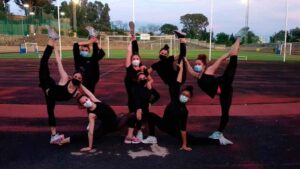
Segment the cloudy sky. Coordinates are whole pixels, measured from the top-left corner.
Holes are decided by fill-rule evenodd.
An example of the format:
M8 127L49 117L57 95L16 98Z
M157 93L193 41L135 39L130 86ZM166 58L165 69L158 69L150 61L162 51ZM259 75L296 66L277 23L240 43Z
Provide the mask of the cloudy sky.
M210 16L210 4L211 0L135 0L135 16L136 22L142 25L150 23L162 25L160 24L168 23L175 24L181 27L180 20L180 16L190 13L201 13L205 15L209 18ZM285 0L250 0L250 8L249 25L252 31L261 36L266 37L285 28L285 10L286 12ZM245 24L246 5L242 2L246 0L214 0L214 32L222 32L231 33L235 32ZM133 0L100 0L104 3L108 3L111 9L110 14L112 21L121 20L126 22L132 19L132 4ZM289 0L289 22L288 27L291 28L300 27L300 0Z
M209 18L210 16L210 0L135 0L135 11L136 9L135 17L137 22L148 22L160 24L167 23L175 24L180 26L180 16L189 13L201 13L205 15ZM250 7L249 26L253 31L261 36L267 36L272 34L277 31L285 28L285 10L286 12L285 0L250 0ZM246 6L243 0L214 0L214 32L223 32L230 33L235 32L240 28L245 25ZM111 20L120 20L127 21L131 19L132 11L132 0L102 0L102 2L108 3L111 9ZM300 0L289 0L289 28L295 28L296 26L300 27Z

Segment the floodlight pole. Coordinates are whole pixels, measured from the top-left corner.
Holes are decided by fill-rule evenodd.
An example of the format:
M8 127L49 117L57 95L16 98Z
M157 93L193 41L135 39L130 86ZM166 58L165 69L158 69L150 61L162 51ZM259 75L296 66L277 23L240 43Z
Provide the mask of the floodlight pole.
M213 16L214 4L214 0L211 0L211 4L210 15L210 36L209 51L209 61L211 61L212 57L212 39L213 25Z
M249 18L250 4L250 0L247 0L247 6L245 20L245 26L248 27L249 25Z
M132 0L132 21L135 22L135 0Z
M60 16L60 7L59 2L61 1L57 0L56 3L57 1L57 8L58 22L58 29L59 33L58 31L59 37L59 43L60 55L61 60L62 58L62 51L61 36L61 31Z
M284 51L283 62L286 62L286 55L287 43L287 39L288 25L288 13L289 9L288 4L288 0L286 0L286 9L285 24L285 34L284 47Z

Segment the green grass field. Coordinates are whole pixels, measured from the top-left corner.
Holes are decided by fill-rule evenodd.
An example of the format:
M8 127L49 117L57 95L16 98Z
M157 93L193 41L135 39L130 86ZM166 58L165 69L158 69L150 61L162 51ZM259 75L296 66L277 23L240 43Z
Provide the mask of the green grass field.
M253 52L245 52L241 51L239 56L247 56L247 59L253 61L282 61L283 57L279 55L269 53ZM38 58L38 55L42 56L42 53L37 54L37 53L20 54L16 53L12 53L8 54L0 54L0 59L22 59L26 58L31 59ZM140 54L143 59L157 59L158 57L158 50L142 50L141 49ZM126 54L126 50L111 50L109 59L120 59L125 58ZM196 58L197 54L204 53L208 55L208 50L189 50L188 53L188 58L192 59ZM212 59L215 59L223 55L226 51L213 51L212 54ZM297 56L288 56L286 57L286 61L300 61L300 57L299 55ZM63 54L63 58L72 58L72 52L70 51L64 51ZM108 59L108 52L106 49L106 59Z

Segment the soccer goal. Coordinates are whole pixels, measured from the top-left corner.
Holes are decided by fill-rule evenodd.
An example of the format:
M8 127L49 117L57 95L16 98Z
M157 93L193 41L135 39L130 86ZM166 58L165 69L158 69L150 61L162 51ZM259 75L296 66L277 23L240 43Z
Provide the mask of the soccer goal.
M169 45L170 49L170 55L176 55L178 51L177 46L178 48L178 40L174 40L176 39L174 35L158 36L152 36L149 34L141 34L137 36L136 37L138 41L140 56L143 58L153 58L158 57L159 53L159 51L165 44ZM126 57L128 44L130 43L130 36L122 35L109 35L111 36L107 36L105 40L102 40L102 46L107 48L107 57L110 58L124 58Z
M30 52L37 53L39 52L38 48L38 44L36 43L24 43L24 48L26 49L26 53Z
M287 44L286 49L286 54L288 55L292 55L292 51L293 45L292 43L287 43L286 46ZM284 55L284 48L285 48L284 44L281 44L280 47L280 55Z

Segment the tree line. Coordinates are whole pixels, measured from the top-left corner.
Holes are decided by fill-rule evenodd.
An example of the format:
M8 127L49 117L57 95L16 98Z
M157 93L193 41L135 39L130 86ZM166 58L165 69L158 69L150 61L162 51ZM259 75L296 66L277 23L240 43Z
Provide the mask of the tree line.
M107 3L103 4L102 2L98 1L89 2L88 0L81 0L80 6L76 4L77 28L78 26L77 33L80 36L86 36L85 26L90 25L94 27L98 30L109 32L114 32L118 34L126 34L128 31L128 24L124 22L119 20L115 21L111 21L109 13L110 11L109 5ZM187 37L194 39L198 39L204 41L209 41L209 33L207 30L209 23L208 19L205 15L198 13L193 14L187 14L180 17L180 22L183 26L182 31L187 33ZM21 5L26 3L32 6L38 6L42 8L44 13L49 14L44 17L50 17L57 18L57 12L56 14L57 7L53 4L51 0L14 0L21 8L25 8ZM155 33L164 34L173 34L173 31L179 28L175 25L170 23L166 23L162 25L150 24L138 27L138 31L142 33L157 34ZM234 41L234 34L228 34L224 32L221 32L212 37L214 38L211 40L217 44L224 44L230 46ZM65 1L61 3L61 9L65 14L65 18L70 18L70 23L73 27L73 5L72 1L68 2ZM300 29L299 27L289 30L287 41L290 42L300 42ZM253 43L260 43L261 41L259 37L254 32L250 31L242 41L242 43L250 44ZM274 33L270 38L270 43L275 43L284 41L285 33L282 29L281 31ZM8 9L3 6L3 1L1 0L0 7L1 11L0 16L4 15L3 11ZM10 0L3 0L7 2Z

